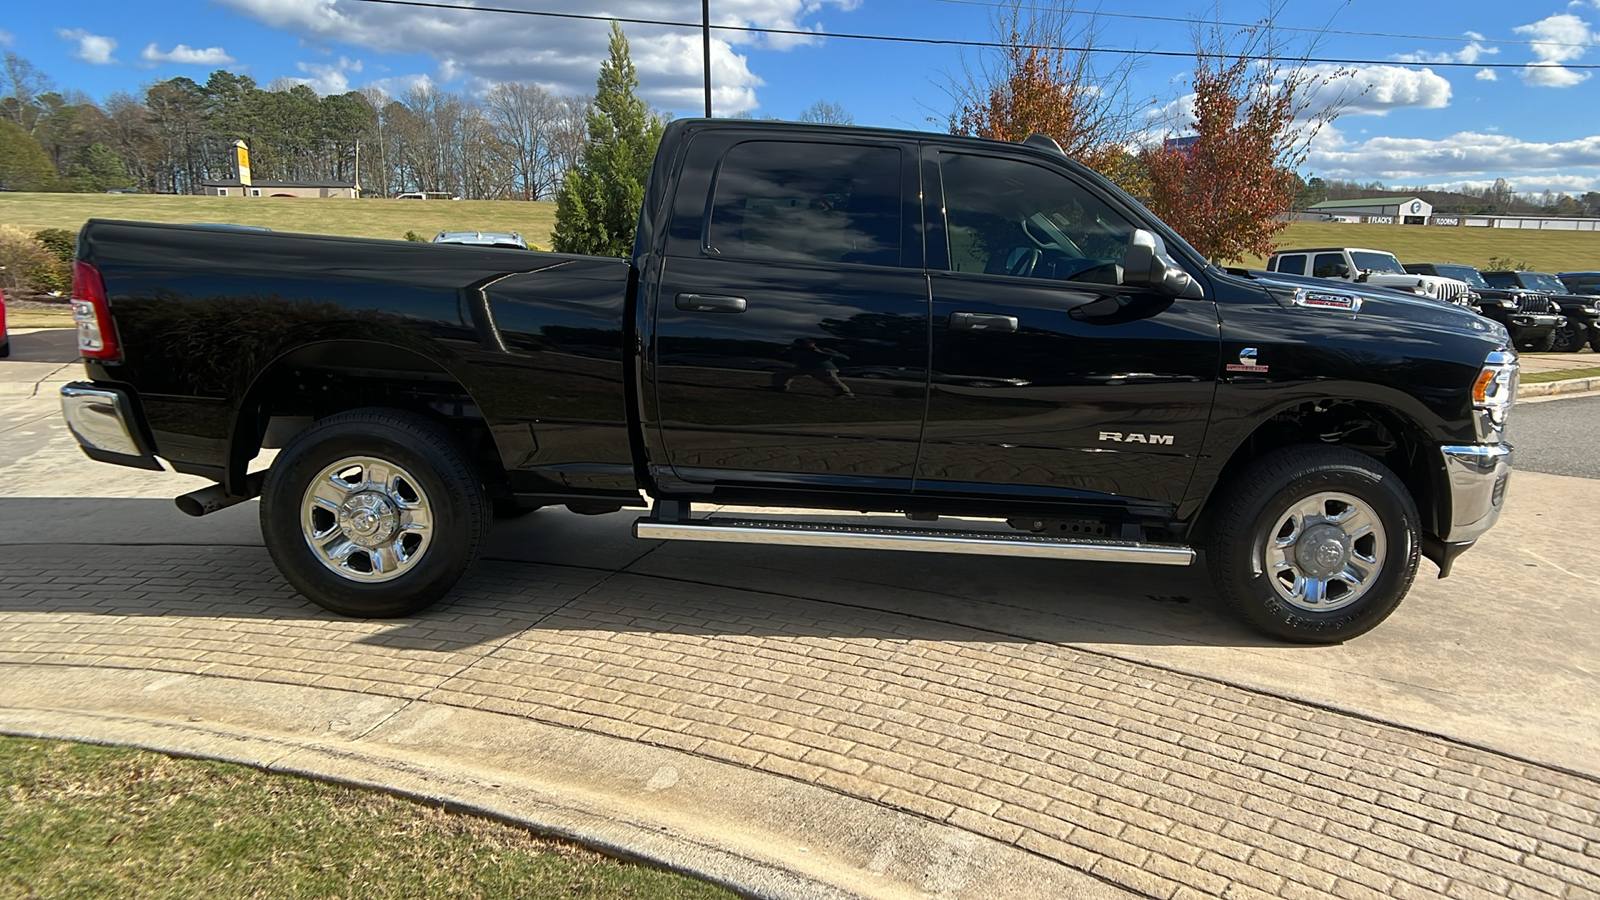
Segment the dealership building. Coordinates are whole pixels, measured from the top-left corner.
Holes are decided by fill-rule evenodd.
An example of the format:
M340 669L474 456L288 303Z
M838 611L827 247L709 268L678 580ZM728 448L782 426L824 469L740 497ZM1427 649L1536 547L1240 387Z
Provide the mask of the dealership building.
M1417 196L1389 196L1359 199L1326 201L1312 205L1304 211L1314 219L1330 217L1343 221L1370 222L1374 224L1396 224L1417 225L1428 224L1433 212L1432 205Z

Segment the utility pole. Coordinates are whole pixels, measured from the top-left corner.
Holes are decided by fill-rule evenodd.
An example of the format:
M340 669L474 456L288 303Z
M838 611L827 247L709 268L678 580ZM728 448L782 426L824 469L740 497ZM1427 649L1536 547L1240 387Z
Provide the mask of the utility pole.
M709 0L702 0L704 85L705 99L705 117L712 118L711 54L709 18Z

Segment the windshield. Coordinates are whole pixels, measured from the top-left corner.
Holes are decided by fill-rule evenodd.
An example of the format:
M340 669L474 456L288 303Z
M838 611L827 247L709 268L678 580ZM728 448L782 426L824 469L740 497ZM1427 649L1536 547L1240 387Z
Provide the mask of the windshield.
M1521 277L1525 285L1533 289L1546 292L1565 294L1571 292L1559 280L1549 274L1522 272Z
M1435 270L1439 276L1459 280L1475 287L1488 288L1490 286L1475 268L1468 266L1446 265L1435 266Z
M1357 269L1370 271L1376 273L1407 274L1395 256L1389 253L1370 251L1351 251L1351 257Z

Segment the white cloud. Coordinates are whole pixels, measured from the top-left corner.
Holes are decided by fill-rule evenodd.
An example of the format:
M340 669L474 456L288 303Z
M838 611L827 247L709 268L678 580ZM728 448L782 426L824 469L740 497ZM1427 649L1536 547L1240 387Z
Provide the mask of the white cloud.
M62 39L77 42L79 46L73 55L80 60L93 64L100 65L110 64L118 62L112 55L118 43L114 38L92 34L83 29L58 29L57 33Z
M236 61L220 47L192 48L180 43L175 46L169 51L160 51L156 43L151 43L145 47L141 55L144 60L151 63L163 63L220 66L231 64Z
M1550 16L1533 24L1517 26L1513 31L1528 36L1532 41L1530 48L1538 60L1523 67L1520 74L1528 85L1551 87L1570 87L1588 79L1592 73L1572 70L1561 64L1573 62L1584 55L1586 49L1582 45L1600 40L1600 33L1591 32L1586 21L1571 13Z
M318 63L296 62L297 68L310 77L282 79L289 82L308 85L320 95L343 94L351 90L348 73L360 73L363 69L363 62L358 59L353 60L342 56L335 63Z
M1463 132L1441 138L1412 138L1376 137L1357 142L1347 140L1336 128L1326 128L1312 148L1306 162L1307 168L1325 177L1365 181L1377 179L1393 182L1482 177L1487 174L1544 173L1544 179L1566 176L1585 178L1600 177L1600 134L1562 142L1535 142L1504 135L1475 132Z
M1431 53L1424 51L1395 55L1390 58L1400 62L1413 63L1476 63L1482 56L1498 54L1499 48L1482 44L1484 37L1480 34L1468 31L1464 35L1472 41L1456 52Z
M1499 80L1496 71L1492 69L1485 68L1477 71L1474 76L1477 80L1493 82Z
M1315 105L1321 107L1343 102L1343 115L1384 115L1396 109L1411 108L1434 109L1448 106L1452 93L1451 82L1427 68L1414 69L1398 66L1368 66L1349 69L1324 64L1307 67L1308 73L1321 82L1313 94Z
M13 34L4 30L0 30L0 46L10 46L15 39Z
M386 52L427 54L438 63L434 77L442 83L532 81L558 94L592 94L598 69L607 52L607 23L469 11L453 12L331 0L217 0L222 4L267 24L313 40L352 44ZM648 101L668 109L698 109L702 94L701 45L697 31L657 26L625 25L640 80L640 92ZM749 57L733 48L789 49L821 40L807 35L771 36L712 31L713 104L720 115L750 110L758 106L756 91L764 82L751 70ZM713 24L816 31L823 10L846 11L855 8L860 0L717 0ZM698 23L701 5L694 0L614 0L604 11L616 15ZM574 4L572 8L595 9L587 4Z

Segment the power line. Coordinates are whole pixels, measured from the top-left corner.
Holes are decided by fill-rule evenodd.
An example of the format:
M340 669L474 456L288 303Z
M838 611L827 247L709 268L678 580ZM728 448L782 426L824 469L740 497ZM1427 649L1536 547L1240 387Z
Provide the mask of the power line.
M790 36L988 49L1016 48L1020 49L1176 58L1232 59L1232 54L1183 51L1169 51L1044 44L1012 44L1003 42L882 35L712 24L710 30L767 35ZM533 17L638 24L701 29L703 23L608 15L541 11L481 6L465 6L425 0L352 0L357 2L392 6L528 16ZM1293 62L1344 65L1425 65L1430 67L1488 69L1520 69L1534 64L1525 63L1437 62L1407 64L1389 60L1323 57L1294 58ZM1559 64L1561 68L1573 70L1600 69L1600 64Z
M1529 41L1504 39L1405 34L1332 29L1307 26L1278 25L1267 22L1232 22L1170 16L1073 10L1074 14L1092 17L1207 25L1213 24L1230 27L1251 28L1259 27L1268 30L1302 32L1320 34L1465 43L1483 43L1529 45L1538 44L1563 47L1597 48L1600 44L1546 40ZM992 0L933 0L947 4L1009 9L1014 4ZM1055 7L1021 5L1016 8L1032 11L1056 11Z

